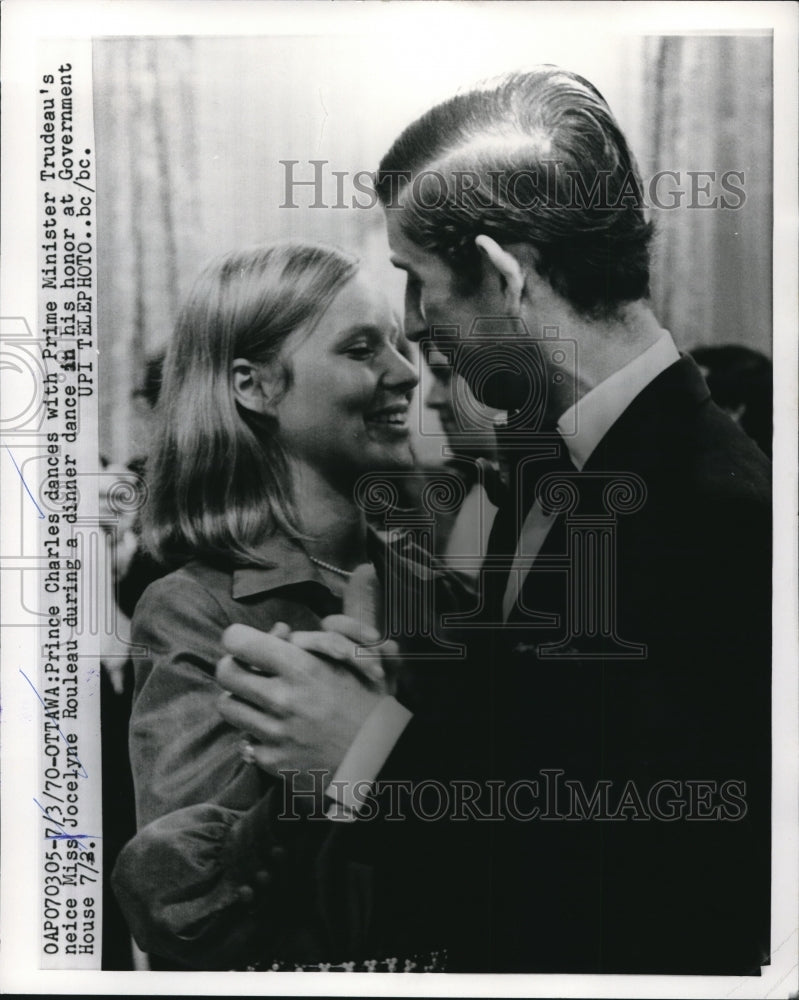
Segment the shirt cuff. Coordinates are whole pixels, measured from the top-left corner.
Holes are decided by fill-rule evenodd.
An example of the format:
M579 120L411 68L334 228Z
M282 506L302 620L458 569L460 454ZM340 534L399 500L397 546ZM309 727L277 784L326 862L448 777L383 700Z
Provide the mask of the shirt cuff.
M412 716L411 712L391 696L385 696L367 717L345 755L325 793L332 801L326 813L329 819L346 821L353 820L366 804L366 797L371 787Z

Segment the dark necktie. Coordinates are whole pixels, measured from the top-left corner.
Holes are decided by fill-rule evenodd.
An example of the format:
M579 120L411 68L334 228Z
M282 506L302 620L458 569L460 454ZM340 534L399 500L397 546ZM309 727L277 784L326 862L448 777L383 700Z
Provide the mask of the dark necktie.
M502 601L507 586L510 568L524 521L534 504L544 477L556 473L575 472L562 436L554 429L548 433L542 432L531 437L531 447L517 453L509 464L509 486L505 502L498 510L489 538L487 550L487 569L495 559L502 559L502 568L487 571L484 575L485 599L484 606L489 622L502 621ZM541 457L535 457L537 451Z

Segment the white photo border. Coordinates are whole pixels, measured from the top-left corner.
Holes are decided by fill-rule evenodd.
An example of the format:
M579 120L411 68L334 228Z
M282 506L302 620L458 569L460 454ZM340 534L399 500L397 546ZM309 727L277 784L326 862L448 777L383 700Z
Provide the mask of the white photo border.
M21 665L38 661L35 638L21 630L4 629L2 653L2 883L0 890L0 982L3 992L47 994L480 996L707 997L786 997L798 989L797 955L799 731L797 721L797 539L795 515L797 491L797 232L797 7L782 3L625 3L602 0L596 3L534 3L536 15L552 30L564 26L578 38L589 39L612 22L620 33L647 34L727 33L774 30L774 438L775 492L773 739L772 964L758 977L524 976L407 975L403 977L321 974L310 976L207 973L203 974L40 970L41 912L38 885L36 816L23 808L37 782L37 748L31 723L35 709L16 682ZM466 38L488 21L510 33L531 3L357 3L220 2L201 0L5 0L2 45L2 272L0 276L0 318L21 317L37 329L35 83L37 44L45 38L87 39L112 35L362 34L366 43L373 32L392 32L411 41L416 30L446 38L450 47L461 33ZM3 552L15 551L11 533L20 529L4 518L0 543ZM3 507L17 485L3 465Z

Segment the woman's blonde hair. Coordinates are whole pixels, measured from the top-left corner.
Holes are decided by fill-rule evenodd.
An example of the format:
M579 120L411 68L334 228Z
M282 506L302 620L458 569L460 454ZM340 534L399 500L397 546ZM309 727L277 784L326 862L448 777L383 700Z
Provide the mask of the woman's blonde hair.
M259 365L275 365L288 335L300 328L312 328L340 290L357 273L358 261L339 249L313 243L290 241L232 251L211 262L200 274L181 311L165 363L157 434L146 466L150 497L144 511L143 526L146 545L161 561L178 562L193 558L229 564L258 563L258 544L276 528L296 537L302 535L294 504L286 455L277 439L274 421L239 407L234 397L231 379L232 360L242 358ZM290 384L291 372L287 365L282 372L285 389Z

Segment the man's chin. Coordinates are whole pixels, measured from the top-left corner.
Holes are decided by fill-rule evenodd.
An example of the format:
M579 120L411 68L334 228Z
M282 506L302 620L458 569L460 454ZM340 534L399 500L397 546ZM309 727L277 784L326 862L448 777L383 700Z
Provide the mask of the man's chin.
M526 374L516 374L506 371L500 371L493 373L488 373L468 384L478 402L492 409L503 411L516 411L524 408L529 405L531 397L531 388L530 381Z

